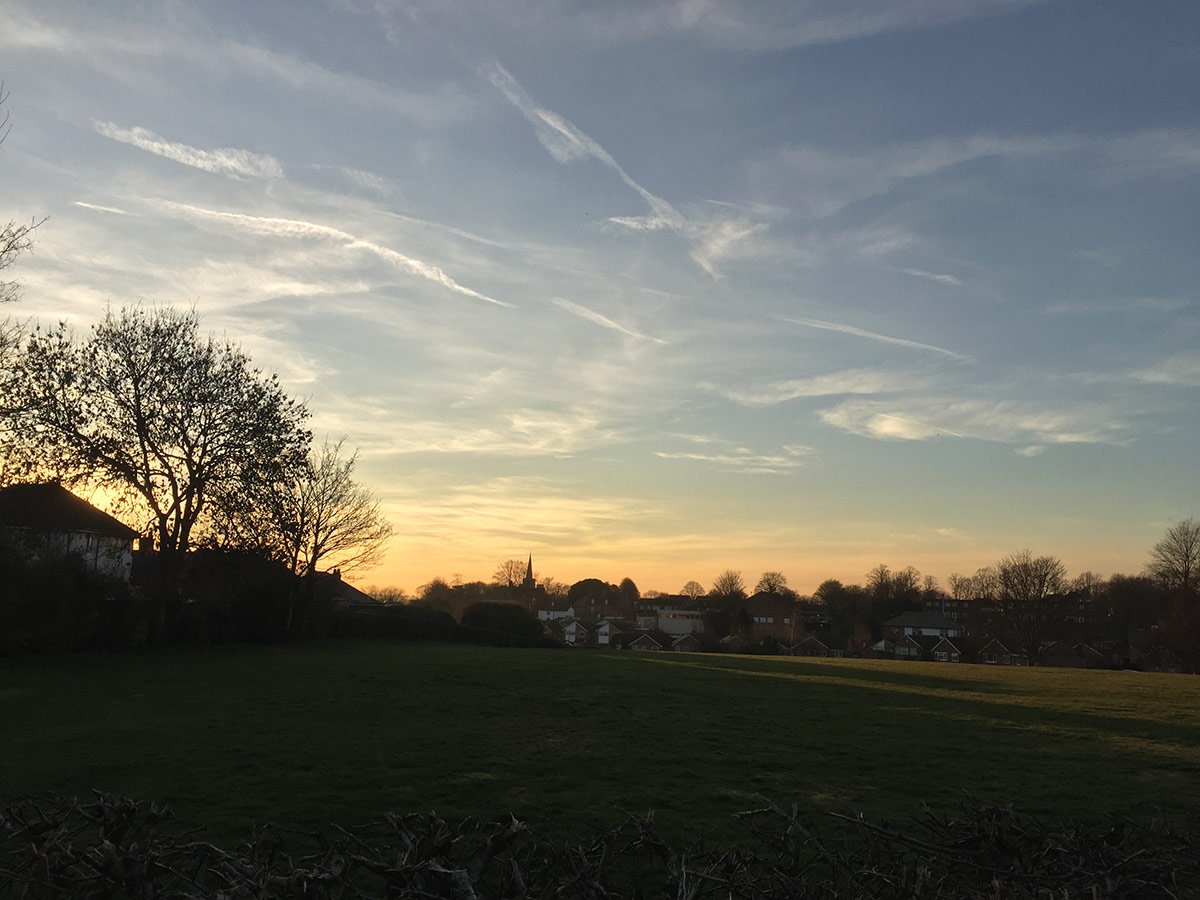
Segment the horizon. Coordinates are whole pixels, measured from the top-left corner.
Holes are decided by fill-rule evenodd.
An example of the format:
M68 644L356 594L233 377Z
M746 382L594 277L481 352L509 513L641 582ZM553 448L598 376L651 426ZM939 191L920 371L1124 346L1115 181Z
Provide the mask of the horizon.
M1200 5L1106 7L1050 0L915 2L880 11L869 2L572 5L518 0L482 11L470 3L272 3L220 9L189 2L132 10L15 0L0 37L11 131L0 150L5 222L46 220L12 270L23 294L5 313L87 330L111 304L194 306L205 329L230 336L313 412L313 433L360 448L358 478L378 495L396 532L380 567L346 574L356 584L414 589L436 577L489 581L499 563L532 555L538 573L569 584L589 576L669 593L736 568L751 586L763 571L781 571L802 595L829 578L857 584L879 563L933 575L970 574L1021 548L1061 558L1070 573L1139 574L1167 527L1200 513L1194 451L1200 442Z

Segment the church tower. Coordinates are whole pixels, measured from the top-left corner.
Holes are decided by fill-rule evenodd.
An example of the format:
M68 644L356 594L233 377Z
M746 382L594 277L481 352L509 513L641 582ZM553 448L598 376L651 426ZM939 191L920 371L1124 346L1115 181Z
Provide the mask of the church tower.
M521 586L524 591L531 591L535 588L535 583L532 564L532 556L530 554L527 566L527 570Z

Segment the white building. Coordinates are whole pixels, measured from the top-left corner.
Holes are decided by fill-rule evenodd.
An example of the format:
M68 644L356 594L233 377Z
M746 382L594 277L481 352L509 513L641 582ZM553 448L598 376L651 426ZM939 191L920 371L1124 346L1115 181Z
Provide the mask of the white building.
M29 555L36 558L50 552L71 554L82 558L88 567L100 573L128 581L131 575L133 543L138 533L111 516L92 506L56 483L14 485L0 490L0 529Z

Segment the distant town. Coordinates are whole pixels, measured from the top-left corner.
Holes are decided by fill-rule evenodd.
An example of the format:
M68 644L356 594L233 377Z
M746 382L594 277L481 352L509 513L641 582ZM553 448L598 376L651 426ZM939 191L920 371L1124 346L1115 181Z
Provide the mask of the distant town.
M751 587L738 570L725 570L709 588L690 580L677 593L641 592L630 577L614 585L592 577L569 585L536 577L533 558L504 561L489 582L449 583L439 578L419 588L414 598L392 589L361 590L342 579L340 570L300 571L256 553L201 548L184 556L170 603L155 602L164 563L148 538L55 483L12 485L0 490L0 539L30 567L49 561L60 571L65 560L93 577L90 618L115 616L134 630L123 638L135 645L158 640L194 644L227 639L275 640L298 636L394 634L396 613L438 616L492 643L497 635L569 647L655 652L727 652L832 658L851 657L994 665L1195 672L1199 645L1196 616L1200 522L1180 521L1151 549L1144 573L1103 578L1087 572L1070 579L1060 559L1020 550L969 576L952 575L946 588L911 567L895 570L880 564L858 585L825 580L810 597L795 593L782 572L764 572ZM9 653L75 645L46 638L47 620L33 627L28 622L61 613L62 598L44 608L24 608L25 633L11 621L0 643ZM401 629L399 637L447 636L427 619L423 627ZM79 646L111 640L111 626L105 625ZM143 611L140 626L122 605ZM61 625L65 632L78 632L81 622Z

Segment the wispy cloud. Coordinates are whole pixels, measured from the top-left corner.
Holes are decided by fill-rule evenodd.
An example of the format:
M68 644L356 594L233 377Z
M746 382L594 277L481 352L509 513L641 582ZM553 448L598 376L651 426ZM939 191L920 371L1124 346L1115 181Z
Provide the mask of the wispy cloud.
M383 245L326 225L296 219L256 216L247 214L213 210L168 200L157 200L164 207L190 217L222 222L245 231L272 237L300 239L318 238L336 241L350 250L366 250L405 272L431 281L461 295L506 308L515 308L513 304L491 297L460 284L438 267L406 255Z
M284 176L282 166L275 157L236 148L218 148L211 150L200 149L183 143L170 141L143 127L124 128L111 122L97 121L92 124L97 133L112 140L131 145L148 152L188 166L212 173L237 177L276 178Z
M1102 300L1096 301L1066 300L1055 302L1045 308L1044 312L1049 315L1101 316L1128 314L1167 314L1180 311L1191 305L1189 301L1177 298L1144 296L1111 301Z
M533 31L559 43L580 39L593 44L622 44L682 35L723 48L764 51L840 43L886 33L933 28L960 21L1018 10L1043 0L895 0L884 4L867 0L758 0L750 5L733 0L641 0L633 3L583 4L549 4L535 0L516 0L491 14L490 28ZM456 6L447 0L419 0L405 4L405 8L426 6L439 11ZM467 3L471 17L489 16L489 8Z
M623 183L639 195L651 209L649 216L612 216L607 221L630 230L643 232L669 230L681 236L688 242L691 258L712 277L720 277L720 261L746 252L755 237L768 227L741 217L689 218L668 201L642 186L597 142L563 116L538 104L511 74L495 59L480 66L480 72L530 123L538 140L557 162L565 164L585 159L596 160L614 172Z
M336 171L349 181L361 187L385 197L392 195L396 189L395 183L390 179L380 174L346 166L336 166Z
M947 349L928 344L881 334L852 326L805 318L781 317L782 321L803 327L840 333L913 349L936 353L960 361L970 361L967 356Z
M1134 373L1134 379L1151 384L1182 386L1200 386L1200 354L1188 353L1174 356L1157 364Z
M991 158L1019 161L1070 156L1076 169L1098 175L1143 176L1185 176L1200 168L1200 133L1193 129L1159 129L1118 134L1091 135L1072 133L1030 134L980 134L934 137L916 141L872 147L857 152L825 148L809 144L792 145L752 164L749 174L761 193L776 202L786 202L793 210L818 218L834 215L850 205L885 194L905 182L941 175L962 165ZM1096 259L1102 255L1083 250L1079 258Z
M703 385L707 389L742 405L752 407L763 407L775 405L795 399L853 394L882 394L895 392L914 385L912 379L892 372L861 370L848 370L803 378L781 380L742 388L713 385Z
M558 162L564 164L587 158L595 159L614 171L623 182L641 196L654 212L653 227L668 227L678 230L686 226L686 219L667 201L649 191L632 178L602 146L559 114L539 105L498 61L492 60L481 67L481 73L531 124L540 143Z
M394 83L386 83L341 71L332 70L310 60L264 48L240 43L223 43L211 48L203 48L204 61L212 60L224 65L232 63L248 71L261 75L268 75L308 95L317 92L334 95L345 103L383 109L408 121L431 127L444 127L468 118L475 104L456 85L448 84L428 92L413 91Z
M655 451L654 455L660 459L708 463L716 465L725 471L757 475L768 475L787 474L805 465L815 452L811 447L800 445L785 445L779 453L761 453L745 447L734 447L728 450L716 452L686 451Z
M119 208L101 205L93 204L82 201L73 201L73 205L86 209L112 214L125 216L130 214L126 211Z
M673 20L678 28L703 32L713 41L723 45L764 50L839 43L889 32L927 29L981 16L1000 14L1032 5L1042 0L967 0L951 3L934 0L903 0L882 4L852 0L820 0L799 4L792 2L769 2L744 5L732 0L709 0L701 3L677 4Z
M926 440L941 436L984 440L1000 443L1040 446L1082 443L1124 445L1132 439L1131 427L1118 411L1105 405L1079 404L1067 409L1046 408L1013 401L997 401L940 396L906 398L888 401L850 400L823 411L820 417L829 425L866 437L884 440Z
M668 342L662 339L649 336L620 324L611 319L584 306L562 298L556 297L550 301L563 309L590 322L633 338L650 341L659 344L667 344Z
M896 270L903 274L945 285L955 287L963 285L963 281L956 276L944 273L937 273L915 268L903 268Z

